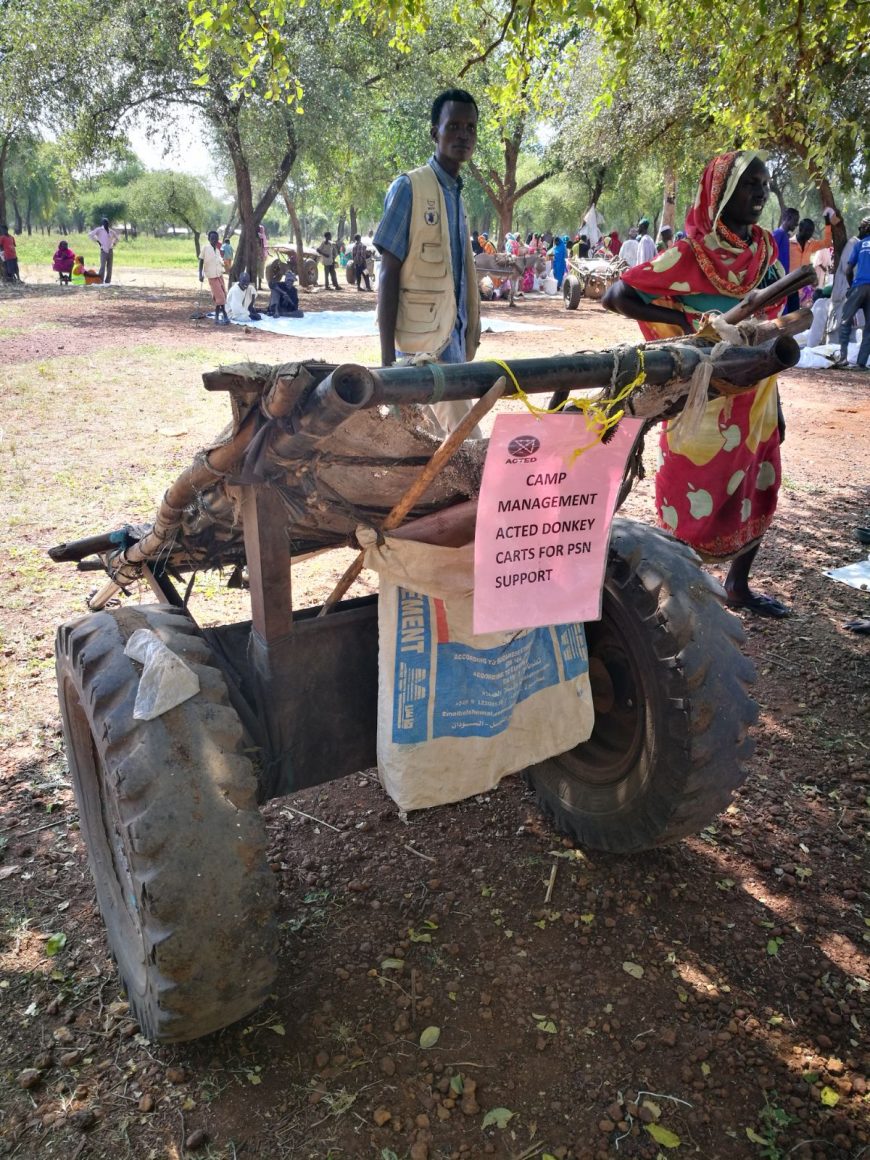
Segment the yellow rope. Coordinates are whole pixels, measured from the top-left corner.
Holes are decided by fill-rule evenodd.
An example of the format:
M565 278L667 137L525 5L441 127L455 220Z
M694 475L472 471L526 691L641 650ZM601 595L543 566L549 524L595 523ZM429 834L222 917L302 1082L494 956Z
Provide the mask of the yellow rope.
M637 351L639 369L636 377L622 388L613 398L603 400L573 399L569 397L552 409L535 404L521 387L511 367L504 361L497 359L488 360L501 368L509 378L515 389L515 394L504 397L521 400L531 413L540 416L559 413L569 402L583 414L587 433L595 433L591 441L573 452L572 461L585 451L601 442L609 431L614 429L624 415L624 409L614 410L620 403L624 402L633 391L645 382L645 349L638 346Z

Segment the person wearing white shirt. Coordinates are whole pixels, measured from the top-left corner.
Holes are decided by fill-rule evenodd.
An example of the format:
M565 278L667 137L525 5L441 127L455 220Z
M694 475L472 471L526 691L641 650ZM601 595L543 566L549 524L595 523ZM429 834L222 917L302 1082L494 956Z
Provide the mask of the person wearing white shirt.
M624 263L630 268L638 264L638 253L637 228L633 226L629 228L628 238L623 242L618 255L619 260Z
M638 233L637 243L638 245L638 265L651 262L657 257L657 251L655 243L649 232L649 219L643 218L639 221L637 229Z
M226 310L226 290L223 276L224 272L223 260L217 231L211 230L208 234L208 240L202 250L199 262L199 281L208 280L215 306L215 324L229 324L229 320Z
M227 294L226 305L226 313L231 322L246 322L250 320L259 320L260 314L252 308L256 295L255 289L247 272L243 272L236 283L231 286Z
M111 284L113 261L113 249L120 236L114 229L110 228L109 218L103 217L100 226L89 232L88 236L99 244L100 250L100 261L99 274L101 281L105 284Z

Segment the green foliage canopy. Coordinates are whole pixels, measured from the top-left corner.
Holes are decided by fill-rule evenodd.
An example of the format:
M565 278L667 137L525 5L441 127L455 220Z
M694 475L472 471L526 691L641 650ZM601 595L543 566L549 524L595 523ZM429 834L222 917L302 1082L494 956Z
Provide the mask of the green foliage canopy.
M610 50L608 92L613 100L646 50L646 33L671 60L675 69L700 74L702 84L694 102L693 115L714 127L719 146L780 145L802 159L809 169L835 174L845 186L865 180L870 128L866 107L870 67L870 28L866 3L843 0L710 0L687 5L679 0L500 0L493 6L453 4L450 14L467 46L467 64L498 58L502 81L495 87L501 101L517 100L521 92L532 105L548 79L528 88L535 60L553 61L594 30ZM208 55L217 45L232 63L234 82L241 89L258 87L269 99L302 102L302 91L293 55L287 54L282 30L294 0L189 0L190 21L186 35L195 66L205 74ZM424 36L443 9L431 0L327 0L326 9L336 21L359 23L391 37L391 46L406 52ZM244 35L230 36L239 21Z

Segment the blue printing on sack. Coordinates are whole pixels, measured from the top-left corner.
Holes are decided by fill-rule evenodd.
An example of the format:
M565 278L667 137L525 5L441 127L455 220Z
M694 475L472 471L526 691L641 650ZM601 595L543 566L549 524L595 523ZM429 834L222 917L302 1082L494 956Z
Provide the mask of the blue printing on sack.
M399 587L398 592L398 628L396 641L392 739L394 744L413 744L440 737L494 737L508 728L515 705L540 691L581 675L588 669L585 633L582 622L532 630L497 648L478 649L454 642L438 643L434 641L430 598ZM429 705L434 681L434 704ZM434 666L432 660L433 643L435 647Z

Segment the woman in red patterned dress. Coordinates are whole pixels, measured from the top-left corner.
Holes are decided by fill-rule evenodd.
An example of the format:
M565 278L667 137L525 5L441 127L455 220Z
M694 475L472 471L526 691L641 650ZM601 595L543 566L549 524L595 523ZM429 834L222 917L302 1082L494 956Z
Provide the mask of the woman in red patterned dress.
M756 384L753 390L730 399L718 398L707 403L701 424L693 434L681 435L679 424L664 424L660 446L660 464L656 479L656 508L659 523L709 562L731 561L725 584L728 605L768 617L783 618L790 612L778 599L751 590L748 577L763 536L773 519L781 479L780 450L784 428L775 375ZM763 287L783 275L772 234L757 225L769 195L769 175L760 155L749 150L717 155L704 170L693 207L686 217L686 238L648 262L630 269L604 295L603 305L638 321L646 339L694 333L707 311L725 312L753 288ZM777 304L768 315L773 318L781 308Z

